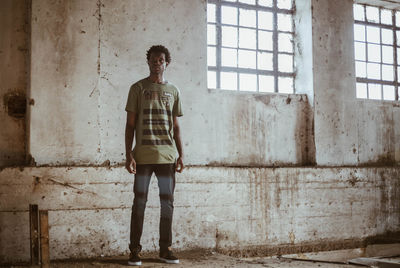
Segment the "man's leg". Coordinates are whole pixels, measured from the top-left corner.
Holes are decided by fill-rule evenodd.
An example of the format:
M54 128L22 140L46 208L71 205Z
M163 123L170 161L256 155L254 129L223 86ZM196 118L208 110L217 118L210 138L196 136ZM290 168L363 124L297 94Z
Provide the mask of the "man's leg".
M172 243L172 228L173 208L174 208L173 204L174 198L173 198L175 186L175 164L159 164L155 170L156 177L157 175L159 191L161 208L160 219L160 227L159 225L160 237L159 244L160 248L160 252L164 252L168 250Z
M136 171L134 185L134 200L132 208L131 219L130 242L129 249L130 247L131 252L139 252L141 249L140 241L142 233L143 227L144 214L146 206L149 185L151 177L153 170L152 165L136 165Z

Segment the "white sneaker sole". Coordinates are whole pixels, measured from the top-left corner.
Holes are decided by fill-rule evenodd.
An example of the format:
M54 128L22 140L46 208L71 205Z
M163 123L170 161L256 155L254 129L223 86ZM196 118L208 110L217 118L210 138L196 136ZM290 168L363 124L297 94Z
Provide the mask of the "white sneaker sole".
M134 262L128 261L128 265L133 266L141 266L142 264L142 262L141 261L137 262Z
M160 258L160 260L166 263L171 264L179 264L179 260L169 260L164 258Z

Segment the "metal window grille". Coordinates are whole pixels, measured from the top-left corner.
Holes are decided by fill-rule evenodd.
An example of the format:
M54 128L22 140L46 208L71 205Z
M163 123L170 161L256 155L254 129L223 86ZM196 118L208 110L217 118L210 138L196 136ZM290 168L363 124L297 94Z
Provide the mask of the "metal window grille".
M293 16L294 10L292 0L208 0L207 8L208 80L208 87L226 90L260 92L294 93L294 44L293 39L294 35Z
M354 26L355 67L356 71L356 94L357 98L399 101L399 83L400 79L399 75L400 51L400 12L398 11L368 5L354 4L354 17L355 21Z

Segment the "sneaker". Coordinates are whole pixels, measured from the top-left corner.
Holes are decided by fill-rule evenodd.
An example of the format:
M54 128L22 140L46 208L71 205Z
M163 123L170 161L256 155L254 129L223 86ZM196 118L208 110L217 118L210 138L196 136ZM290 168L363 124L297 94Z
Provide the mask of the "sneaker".
M171 264L179 264L179 259L173 255L172 251L169 248L167 251L160 253L160 260L166 263Z
M130 257L128 261L128 265L133 266L141 266L142 264L140 257L139 258L138 253L132 253L131 252Z
M139 254L141 250L141 246L139 246L136 248L131 249L131 253L128 261L128 265L133 266L141 266L142 264L141 260L139 256Z

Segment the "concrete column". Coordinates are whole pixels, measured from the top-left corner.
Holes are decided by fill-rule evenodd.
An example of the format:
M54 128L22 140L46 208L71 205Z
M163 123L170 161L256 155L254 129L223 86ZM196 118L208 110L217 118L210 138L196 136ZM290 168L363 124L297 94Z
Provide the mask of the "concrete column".
M316 159L316 164L329 166L342 165L352 165L357 164L358 149L355 86L353 27L353 1L349 0L330 1L326 0L312 0L312 26L313 66L314 112Z
M23 0L1 0L0 15L0 99L0 166L9 165L23 164L25 159L25 119L26 103L25 99L27 84L28 41L29 27L28 15L29 1Z
M100 148L98 113L99 106L98 99L99 95L98 84L100 75L99 42L100 7L97 1L78 1L80 0L50 2L46 0L34 0L32 4L31 77L30 97L35 102L30 107L30 153L37 164L67 164L71 163L86 164L94 159L98 159Z

